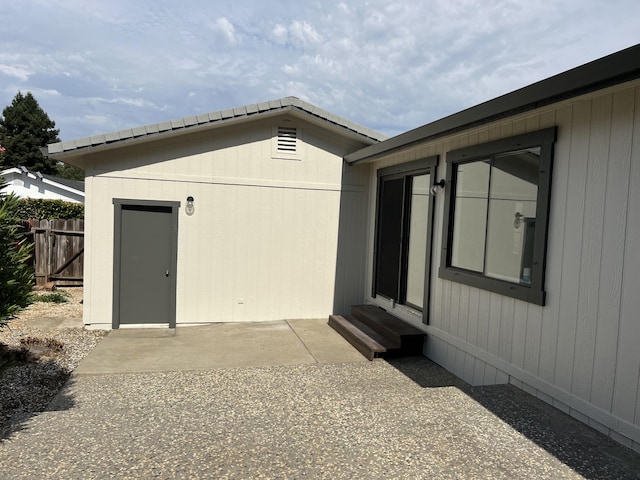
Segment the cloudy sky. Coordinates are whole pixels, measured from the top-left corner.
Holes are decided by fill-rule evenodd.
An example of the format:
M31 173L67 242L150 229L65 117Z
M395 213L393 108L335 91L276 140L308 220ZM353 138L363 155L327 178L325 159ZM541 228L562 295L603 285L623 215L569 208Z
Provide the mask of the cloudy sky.
M170 0L17 0L3 2L0 14L0 108L10 104L17 91L31 91L59 129L61 139L66 140L294 95L333 113L392 136L640 42L640 0L350 0Z

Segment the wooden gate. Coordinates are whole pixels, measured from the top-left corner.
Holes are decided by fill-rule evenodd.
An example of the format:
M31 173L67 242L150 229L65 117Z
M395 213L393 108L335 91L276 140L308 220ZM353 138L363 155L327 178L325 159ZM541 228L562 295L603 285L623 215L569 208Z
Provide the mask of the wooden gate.
M29 230L34 245L33 258L36 282L36 286L43 286L49 282L53 282L57 286L83 286L84 219L73 219L67 220L55 219L53 220L28 220Z

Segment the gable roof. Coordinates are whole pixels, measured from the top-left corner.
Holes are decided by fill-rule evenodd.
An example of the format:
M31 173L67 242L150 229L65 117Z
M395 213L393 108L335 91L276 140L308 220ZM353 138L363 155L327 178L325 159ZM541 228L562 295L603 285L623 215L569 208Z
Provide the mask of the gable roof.
M84 197L85 185L84 181L78 181L66 179L50 175L30 171L24 166L18 167L11 167L0 172L0 178L4 179L7 185L6 189L13 190L16 184L15 181L27 182L33 185L37 185L39 189L51 192L56 192L56 195L64 197L71 201L83 201ZM43 194L32 198L43 198ZM31 196L27 192L24 196Z
M76 190L80 192L85 192L85 182L83 181L73 180L54 176L46 174L42 174L43 177L50 182L51 182L66 186L72 189Z
M640 78L640 44L626 49L559 74L483 103L396 136L377 144L369 146L345 156L345 160L350 164L374 160L395 151L406 149L416 144L514 115L621 83Z
M154 124L147 125L89 137L49 144L47 148L48 155L56 158L60 158L82 155L90 150L118 147L134 143L140 143L162 137L174 136L192 132L199 129L214 128L235 123L245 122L260 117L265 117L285 113L290 113L304 118L323 127L337 130L342 134L372 144L388 138L385 135L333 114L301 100L295 97L286 97L281 99L238 107Z

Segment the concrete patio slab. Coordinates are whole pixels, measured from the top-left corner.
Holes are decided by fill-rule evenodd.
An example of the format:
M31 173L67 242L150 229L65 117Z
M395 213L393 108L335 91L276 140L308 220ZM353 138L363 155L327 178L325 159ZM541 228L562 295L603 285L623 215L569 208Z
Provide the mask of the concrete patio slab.
M111 331L82 362L75 371L75 375L193 370L203 370L215 368L248 367L324 363L363 362L368 361L328 326L326 319L244 323L224 323L204 326L180 327L173 329L120 329Z

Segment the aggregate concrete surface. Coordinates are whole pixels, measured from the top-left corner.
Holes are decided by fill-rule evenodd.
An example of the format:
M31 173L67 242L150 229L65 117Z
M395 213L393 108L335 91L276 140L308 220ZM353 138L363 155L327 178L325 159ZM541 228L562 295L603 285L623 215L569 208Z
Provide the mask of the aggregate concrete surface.
M454 479L602 479L640 478L640 456L513 386L470 387L423 356L389 361L341 363L315 363L202 370L90 375L74 375L47 411L15 425L14 432L0 442L0 478L34 478L90 479L95 478L207 478Z

